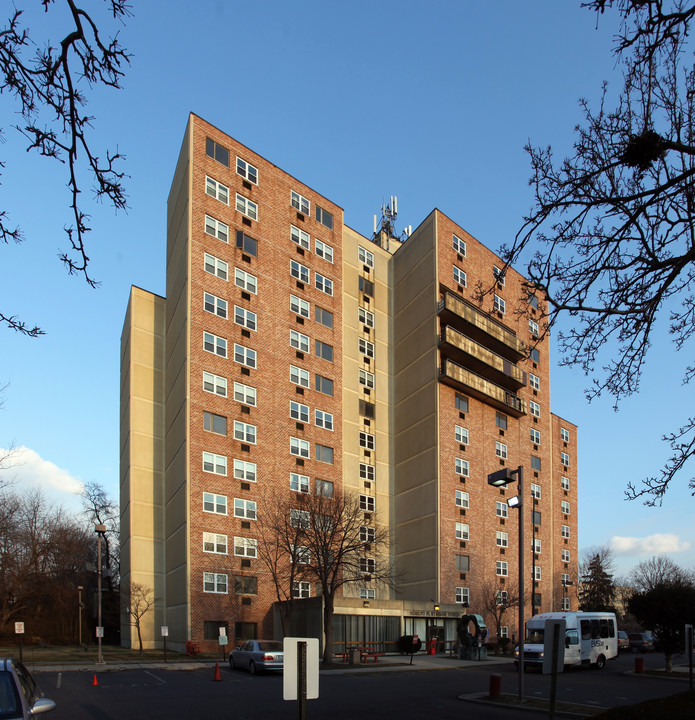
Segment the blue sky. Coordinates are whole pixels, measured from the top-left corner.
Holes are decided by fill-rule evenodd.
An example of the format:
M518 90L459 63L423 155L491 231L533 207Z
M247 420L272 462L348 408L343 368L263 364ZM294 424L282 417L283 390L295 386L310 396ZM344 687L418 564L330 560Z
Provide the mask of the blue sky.
M110 208L89 203L92 230L89 240L92 274L103 283L97 291L65 273L56 255L66 245L62 228L69 221L67 188L60 168L23 152L6 119L1 202L27 236L24 245L0 247L3 271L0 308L41 325L47 334L36 341L0 329L0 383L10 382L0 420L0 447L23 446L22 463L12 470L17 479L37 481L68 506L75 506L73 491L83 482L97 480L117 497L119 452L119 338L131 283L164 295L166 199L189 111L197 113L345 208L346 224L368 236L383 199L398 195L399 226L416 225L436 206L493 250L512 239L531 203L530 168L523 144L552 145L558 158L570 149L580 98L597 99L603 79L619 87L611 45L617 22L607 13L600 22L576 0L497 1L354 0L349 3L265 0L242 2L170 0L133 3L133 15L119 32L122 43L134 54L121 91L97 90L87 108L95 118L92 142L100 149L117 147L127 158L129 212L117 214ZM665 332L653 348L639 395L625 401L615 414L610 397L587 405L582 389L590 382L576 371L553 368L552 411L579 424L580 549L614 543L619 574L661 550L684 566L695 567L694 502L682 477L658 510L623 500L626 482L656 473L668 453L660 434L676 428L689 412L688 394L680 383L689 348L676 353ZM39 35L52 28L54 42L63 28L61 14L53 8L47 22L35 0L19 2ZM3 95L4 118L11 111Z

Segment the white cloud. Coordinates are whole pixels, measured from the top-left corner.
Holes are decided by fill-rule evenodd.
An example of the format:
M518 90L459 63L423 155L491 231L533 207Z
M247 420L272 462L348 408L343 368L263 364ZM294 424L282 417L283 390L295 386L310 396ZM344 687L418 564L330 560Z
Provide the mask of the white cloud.
M23 446L14 449L6 463L0 477L4 480L13 481L13 489L18 490L28 487L38 487L48 492L55 497L62 494L71 495L81 495L84 489L83 483L68 472L49 461L43 459L35 451ZM10 451L0 449L0 457L4 457Z
M666 553L684 552L690 548L691 542L680 540L676 534L664 533L666 534L655 534L642 538L614 536L609 542L609 546L617 556L632 555L660 555Z

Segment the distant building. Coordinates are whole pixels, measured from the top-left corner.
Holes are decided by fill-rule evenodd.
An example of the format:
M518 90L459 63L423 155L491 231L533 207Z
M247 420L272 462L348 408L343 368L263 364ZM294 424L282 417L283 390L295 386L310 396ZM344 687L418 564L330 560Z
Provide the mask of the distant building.
M524 278L468 233L435 208L409 236L394 237L395 206L386 208L373 237L366 238L344 224L342 208L195 115L190 116L167 204L166 299L133 286L123 328L121 367L121 570L124 588L134 581L151 587L161 604L143 620L146 646L160 646L160 627L167 625L169 647L183 649L187 640L213 648L222 624L232 639L273 635L274 589L255 552L255 524L270 486L292 493L329 491L339 485L360 494L367 527L376 516L394 531L390 554L403 579L396 594L377 587L347 588L337 612L337 626L349 616L378 617L389 635L424 634L428 624L442 626L447 639L456 638L456 620L465 610L485 615L480 605L484 586L514 587L517 576L517 512L506 505L516 485L501 490L487 485L487 474L504 467L524 466L528 593L533 575L535 612L577 603L568 583L577 579L577 426L551 413L549 346L539 326L544 299L525 286ZM317 589L303 582L293 589L297 597L314 597ZM515 610L502 631L518 635ZM124 615L121 631L126 646L133 631ZM476 288L490 291L479 302Z

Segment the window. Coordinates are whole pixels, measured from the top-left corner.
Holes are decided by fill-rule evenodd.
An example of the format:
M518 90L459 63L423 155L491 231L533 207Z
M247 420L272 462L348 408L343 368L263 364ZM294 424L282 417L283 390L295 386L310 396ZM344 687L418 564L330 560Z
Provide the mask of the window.
M534 428L530 428L530 438L532 443L539 445L541 442L541 435L540 431Z
M236 165L236 170L237 174L252 183L258 185L258 169L249 163L238 157L237 156Z
M204 258L204 271L220 278L221 279L226 281L228 278L228 264L212 255L205 253Z
M467 413L469 406L468 398L457 393L455 393L455 406L460 412Z
M332 481L316 478L315 483L315 491L317 495L324 497L332 498L334 494L334 485Z
M496 561L496 572L497 576L506 577L508 576L508 563L505 561Z
M240 364L252 368L256 368L256 358L257 356L256 351L236 343L234 346L234 361Z
M235 268L235 285L240 288L254 294L257 294L257 277L238 268Z
M541 469L541 458L536 456L531 455L531 468L535 471L540 471Z
M453 247L456 252L465 257L466 255L466 245L465 241L464 241L454 234L453 237Z
M375 558L360 558L359 561L360 572L367 574L372 574L376 571L376 567Z
M493 304L496 311L502 314L506 313L506 304L504 299L499 296L495 294L494 296L494 300Z
M290 230L291 240L298 245L306 250L310 250L310 236L307 232L296 227L292 225Z
M500 629L500 637L503 638L509 638L509 626L501 626ZM505 591L501 591L499 592L506 593L506 591Z
M205 572L207 573L203 573L204 587L204 592L209 593L217 593L226 594L228 591L228 578L226 574L212 573Z
M570 462L570 459L569 454L565 453L566 452L562 452L560 453L561 457L561 464L564 466L569 466Z
M500 442L496 442L496 456L502 459L507 459L507 445Z
M500 547L504 547L504 548L508 547L508 533L506 532L496 531L496 545Z
M531 360L535 363L539 363L540 361L540 353L538 349L536 348L530 348L529 352L529 356Z
M375 528L367 526L360 526L360 541L366 543L375 543Z
M536 417L540 417L541 412L540 411L540 405L534 401L529 401L529 406L530 414Z
M291 552L295 563L300 564L307 564L311 562L311 552L309 548L305 546L299 546L291 545Z
M375 317L373 313L364 308L360 307L358 309L358 320L366 326L370 328L375 328Z
M569 442L570 440L570 435L568 430L564 428L561 428L560 431L561 440L564 442Z
M529 295L528 298L528 302L531 307L537 310L539 306L538 300L537 296L533 295Z
M241 249L245 253L253 256L257 256L257 240L248 235L239 229L236 235L236 247Z
M290 473L290 489L295 492L304 493L309 493L310 489L310 479L308 476L294 473Z
M302 387L309 388L310 386L310 377L309 372L301 368L290 365L290 380L293 384L298 385Z
M333 329L333 313L325 309L315 305L315 320L321 324L329 328Z
M570 503L567 501L561 501L561 512L566 515L570 514Z
M332 447L326 446L316 443L315 446L315 457L317 461L323 462L329 464L333 464L334 460L334 450Z
M328 430L333 431L334 427L334 423L333 414L317 409L315 412L315 425Z
M307 318L310 318L310 303L298 297L291 295L290 298L290 310L297 315Z
M245 197L237 193L236 196L236 210L253 220L258 220L258 205Z
M234 382L234 400L243 404L256 407L257 402L257 393L256 388L237 382Z
M290 417L300 422L307 423L310 421L310 410L308 406L294 401L290 401Z
M308 441L293 437L290 437L290 453L293 455L305 458L310 458L310 444Z
M371 389L375 387L375 375L362 369L358 369L358 377L359 383Z
M238 498L234 498L234 516L240 518L255 520L257 519L257 505L255 501L247 500Z
M541 499L541 486L537 484L531 483L531 494L532 498L539 499Z
M468 572L470 569L470 560L469 556L463 555L456 555L456 570L459 572Z
M310 353L310 340L308 336L295 330L290 330L290 346L302 352L306 353Z
M209 372L203 371L203 390L223 397L227 397L227 379Z
M364 432L359 432L359 443L360 447L365 448L369 450L375 450L375 435Z
M540 378L532 373L529 373L529 384L531 388L536 390L540 390Z
M561 558L562 562L569 563L570 561L570 550L564 549L561 552Z
M534 575L534 580L537 581L541 581L542 579L542 571L540 566L537 565L533 567Z
M501 269L496 266L493 266L493 276L497 282L501 286L505 286L505 273Z
M468 286L467 285L467 277L465 272L456 266L454 264L453 269L453 274L454 282L464 287Z
M206 176L206 194L220 201L227 205L229 204L229 188L211 178Z
M540 539L536 538L532 539L531 549L533 554L540 555L541 553L542 543Z
M234 576L234 585L236 594L240 594L257 595L257 578L253 576Z
M257 540L249 538L239 537L234 537L234 555L239 556L253 558L257 557Z
M375 354L375 348L374 344L362 338L358 338L358 346L359 352L367 357L374 358Z
M204 332L204 350L222 357L227 357L227 339L220 337L208 332Z
M333 216L331 213L317 205L315 205L315 217L317 221L326 227L331 230L333 229Z
M293 581L292 586L292 597L295 599L308 598L311 596L310 589L310 582L306 581Z
M315 389L320 392L330 396L334 395L333 394L333 380L330 379L317 374L315 376Z
M235 305L235 318L234 316L235 323L252 331L256 331L257 327L257 314L242 307Z
M368 402L364 400L359 400L359 413L363 416L371 419L375 419L375 404Z
M310 214L310 201L295 191L291 191L291 206L301 213L306 214Z
M315 254L331 263L333 263L334 254L331 246L315 238Z
M455 505L462 508L467 509L469 508L469 493L459 490L455 490Z
M204 430L207 431L227 436L227 418L223 416L204 411L203 414L204 426Z
M466 461L460 458L455 458L455 474L467 477L469 476L469 465L468 461Z
M457 603L469 605L470 603L470 597L469 588L465 587L455 587L455 602Z
M503 518L508 518L508 506L506 502L500 501L496 501L496 516Z
M375 481L375 466L365 463L359 463L359 477L366 480L371 481Z
M374 266L374 254L362 247L358 245L358 261L363 264L371 268L375 267Z
M227 515L227 496L207 492L203 492L203 511L216 514Z
M234 439L245 443L256 444L256 426L238 421L234 421Z
M291 264L290 274L298 280L303 283L309 284L310 280L310 273L309 268L305 266L294 260L291 260L290 266Z
M206 139L206 154L227 167L229 167L229 151L221 145L208 137Z
M296 528L309 528L311 523L311 515L309 511L296 509L290 509L290 526Z
M370 297L374 297L374 283L361 276L360 275L358 283L359 291Z
M203 551L207 553L227 554L227 536L222 534L218 534L207 532L203 532Z
M225 476L227 475L227 460L226 456L219 455L208 452L203 452L203 471Z
M204 295L204 307L205 311L216 315L223 318L227 318L227 302L224 300L211 294L206 292Z
M539 511L534 511L536 510L532 511L532 524L540 526L541 524L541 512Z
M330 296L334 295L333 294L333 281L329 279L317 272L315 272L315 285L317 289L325 293Z
M503 430L507 430L508 421L507 416L502 413L498 412L496 414L496 426Z
M570 538L570 527L566 525L562 525L561 528L561 536L564 538Z
M530 332L532 336L537 337L539 336L539 326L537 322L529 318L528 322L529 328L529 332Z
M228 225L206 214L205 217L205 233L217 238L223 242L228 243L229 241L229 230Z
M256 482L257 474L257 468L256 463L249 462L234 458L233 467L234 478L247 482Z
M457 522L455 525L455 537L460 540L469 540L469 525L467 524Z
M570 482L569 478L562 476L561 479L561 488L564 490L569 491L570 489Z
M468 429L458 425L455 425L455 440L460 444L469 444L469 433Z
M364 495L360 494L359 499L360 509L366 512L374 512L375 508L375 498L372 496Z

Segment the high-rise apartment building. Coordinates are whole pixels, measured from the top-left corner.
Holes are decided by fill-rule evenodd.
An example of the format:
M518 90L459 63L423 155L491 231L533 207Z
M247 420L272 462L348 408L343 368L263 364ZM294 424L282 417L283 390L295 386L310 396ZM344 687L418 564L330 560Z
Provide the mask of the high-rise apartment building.
M543 301L519 274L437 209L404 240L395 237L389 213L370 239L345 226L342 208L195 115L190 116L168 200L165 298L133 287L122 334L121 409L121 573L125 589L135 583L151 588L159 603L143 620L147 645L160 642L160 626L168 626L170 648L189 642L216 644L220 625L236 638L272 635L275 590L257 554L257 521L266 501L280 493L329 493L340 487L358 494L367 527L374 516L391 528L390 556L399 574L398 589L346 586L337 615L386 618L391 634L425 633L425 625L440 625L451 638L463 607L490 619L485 597L516 592L518 515L507 503L515 488L491 488L486 477L498 469L524 467L525 488L526 586L536 612L574 605L577 559L577 427L550 412L549 346L540 326ZM298 582L291 590L300 599L317 595L310 583ZM508 613L501 633L518 634L514 609ZM131 626L124 615L121 632L127 645Z

